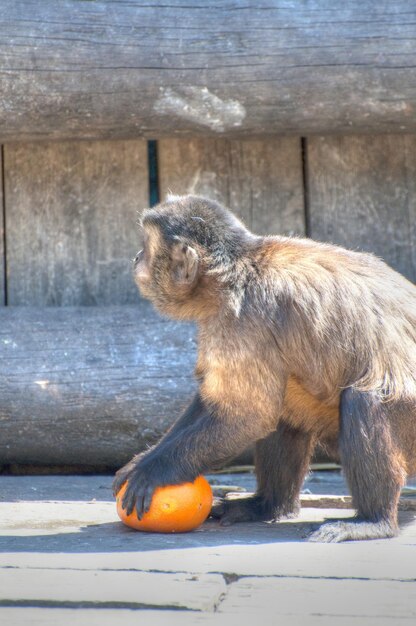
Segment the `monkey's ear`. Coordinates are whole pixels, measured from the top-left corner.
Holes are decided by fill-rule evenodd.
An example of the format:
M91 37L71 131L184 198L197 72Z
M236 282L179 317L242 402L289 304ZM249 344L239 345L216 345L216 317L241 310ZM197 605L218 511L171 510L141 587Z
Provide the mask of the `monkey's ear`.
M183 285L191 285L196 279L198 272L199 262L198 255L195 249L188 245L183 243L174 243L172 250L172 275L175 281L176 282Z

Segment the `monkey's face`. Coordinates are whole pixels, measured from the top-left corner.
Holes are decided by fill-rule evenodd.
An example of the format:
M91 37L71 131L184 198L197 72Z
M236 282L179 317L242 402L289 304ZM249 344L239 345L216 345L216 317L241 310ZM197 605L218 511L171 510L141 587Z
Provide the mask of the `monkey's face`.
M151 278L150 267L149 242L149 237L148 233L144 230L144 236L143 247L137 254L134 260L134 274L135 280L140 290L146 290L146 286L149 282Z
M141 293L145 297L151 299L157 297L158 291L158 277L162 260L160 258L165 247L162 244L161 238L157 228L143 228L143 248L137 254L134 260L134 277Z

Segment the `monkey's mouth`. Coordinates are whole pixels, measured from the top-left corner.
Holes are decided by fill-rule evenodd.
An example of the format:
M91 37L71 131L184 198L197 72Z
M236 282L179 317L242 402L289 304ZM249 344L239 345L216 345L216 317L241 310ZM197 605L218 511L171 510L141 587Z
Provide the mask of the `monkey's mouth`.
M150 275L144 255L144 251L140 250L137 254L134 260L133 265L133 271L135 280L137 284L141 287L143 283L149 282Z
M136 283L140 289L144 288L149 284L149 280L150 278L147 272L143 271L140 267L135 269L134 274L134 278Z

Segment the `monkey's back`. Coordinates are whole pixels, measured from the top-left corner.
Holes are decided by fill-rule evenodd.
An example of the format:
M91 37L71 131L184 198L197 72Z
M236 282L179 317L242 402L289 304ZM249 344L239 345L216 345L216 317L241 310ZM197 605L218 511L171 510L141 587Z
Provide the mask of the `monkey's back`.
M309 372L315 378L315 372L321 378L323 388L334 389L334 384L340 389L354 384L357 388L377 390L387 397L416 397L416 287L378 258L370 254L351 251L334 245L318 243L307 239L270 237L264 239L257 260L266 278L266 286L263 290L264 305L271 318L270 304L275 307L285 345L284 354L289 355L288 364L294 374L304 379ZM274 302L269 302L272 293Z

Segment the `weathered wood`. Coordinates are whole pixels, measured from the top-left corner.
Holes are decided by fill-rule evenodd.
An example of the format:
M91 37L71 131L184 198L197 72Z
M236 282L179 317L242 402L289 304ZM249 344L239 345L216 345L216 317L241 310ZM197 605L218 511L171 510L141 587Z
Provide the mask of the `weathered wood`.
M224 139L166 139L158 141L159 180L162 200L169 190L175 194L196 193L210 197L224 203L239 215L250 229L259 234L303 234L305 229L302 175L302 160L300 140L293 138L277 138L273 140L257 140L235 141Z
M411 280L416 282L416 136L385 136L374 137L315 137L307 140L308 181L308 193L310 236L320 240L333 242L354 249L372 251Z
M324 494L300 494L300 505L305 508L330 509L355 509L350 495ZM247 497L254 494L246 491L244 488L227 485L214 485L213 490L214 496L219 497L227 495L228 498L233 500ZM416 499L412 498L400 497L398 506L400 511L416 511Z
M3 148L4 147L0 146L0 306L5 305L5 262L4 239L4 207L3 184L3 166L2 164Z
M351 496L332 495L302 494L300 498L301 506L307 508L332 509L352 509L354 508ZM416 511L416 499L401 497L399 500L398 507L400 511Z
M413 0L375 3L368 1L295 0L289 3L278 0L263 5L228 0L214 5L203 0L171 0L168 4L112 0L91 2L76 0L63 2L27 0L3 0L0 46L1 141L30 140L40 138L126 138L142 136L154 138L175 133L224 134L237 137L275 133L371 132L411 131L416 129L416 42L415 35L416 7Z
M187 324L161 319L146 301L137 306L112 307L56 308L4 307L0 309L0 464L75 465L87 467L113 467L121 465L134 453L155 441L179 415L190 399L195 388L193 373L195 350L193 328Z
M146 141L139 140L130 142L72 142L37 144L13 144L5 146L5 184L7 231L8 302L13 305L78 305L132 303L139 301L138 291L132 278L131 261L139 247L138 211L148 205L148 174Z

